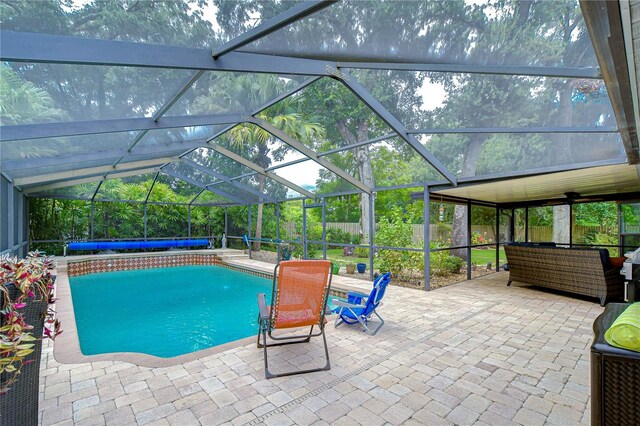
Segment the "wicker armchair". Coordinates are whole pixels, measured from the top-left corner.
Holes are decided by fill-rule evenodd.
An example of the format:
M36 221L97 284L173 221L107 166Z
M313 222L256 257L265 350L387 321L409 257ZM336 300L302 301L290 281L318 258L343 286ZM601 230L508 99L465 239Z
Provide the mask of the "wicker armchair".
M624 293L624 279L617 269L610 267L607 250L564 248L518 244L511 244L504 247L510 271L508 286L513 282L519 282L552 289L598 298L603 307L607 301L621 301Z
M628 305L623 303L609 303L602 314L596 320L593 325L594 339L591 349L591 425L614 425L619 426L640 424L640 353L618 348L608 345L604 339L605 332Z

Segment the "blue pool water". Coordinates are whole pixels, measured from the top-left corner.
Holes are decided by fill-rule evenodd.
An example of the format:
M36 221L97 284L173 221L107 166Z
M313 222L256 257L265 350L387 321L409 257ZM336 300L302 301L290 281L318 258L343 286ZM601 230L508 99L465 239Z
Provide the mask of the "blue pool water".
M180 267L110 272L70 277L70 283L78 333L82 353L86 355L116 352L138 352L168 358L204 349L257 334L257 321L258 309L255 294L265 292L269 301L271 295L272 281L267 279L215 266L185 266Z

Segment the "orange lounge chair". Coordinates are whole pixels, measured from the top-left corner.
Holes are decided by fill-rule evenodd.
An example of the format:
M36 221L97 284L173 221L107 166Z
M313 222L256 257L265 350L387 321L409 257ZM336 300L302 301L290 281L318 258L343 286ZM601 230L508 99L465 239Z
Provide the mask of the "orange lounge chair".
M260 326L257 341L258 348L264 348L265 375L267 379L277 377L321 371L330 369L329 354L324 330L325 324L325 314L329 313L326 308L332 275L330 261L320 260L295 260L281 262L274 270L274 282L270 309L267 305L265 293L258 294L258 303L260 311L259 318ZM268 347L299 343L309 342L311 337L322 335L326 358L326 366L319 368L274 374L269 371L267 352ZM271 335L273 330L307 327L310 326L309 334L284 337ZM313 335L313 326L318 326L320 331ZM267 344L267 334L275 343ZM263 339L262 344L260 340L261 334Z

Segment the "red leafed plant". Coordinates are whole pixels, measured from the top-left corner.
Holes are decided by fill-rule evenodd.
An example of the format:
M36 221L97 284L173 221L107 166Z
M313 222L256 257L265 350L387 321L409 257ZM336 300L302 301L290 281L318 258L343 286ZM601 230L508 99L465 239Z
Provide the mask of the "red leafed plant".
M4 373L7 378L0 386L0 394L8 392L10 387L18 378L22 367L32 362L26 359L35 350L35 341L44 337L32 334L33 325L27 323L23 313L26 306L31 302L46 300L50 306L55 301L53 297L54 283L51 270L54 266L54 260L37 252L30 252L26 258L18 260L16 257L4 256L0 258L0 289L2 305L2 325L0 329L0 374ZM61 333L59 321L53 318L55 313L49 306L44 317L44 335L49 338L53 339ZM7 284L13 284L18 290L18 297L14 300L10 300Z

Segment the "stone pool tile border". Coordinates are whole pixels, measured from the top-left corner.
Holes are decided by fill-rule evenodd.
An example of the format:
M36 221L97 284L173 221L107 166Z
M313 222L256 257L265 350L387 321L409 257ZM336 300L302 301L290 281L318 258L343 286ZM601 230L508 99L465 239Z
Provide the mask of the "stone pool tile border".
M63 364L73 364L106 361L119 361L128 362L139 366L155 368L173 366L182 364L252 343L257 340L255 336L245 338L186 354L170 358L163 358L141 353L131 353L125 352L94 355L84 355L81 350L78 337L69 280L69 276L77 276L103 272L111 272L125 270L136 270L160 267L169 267L195 265L214 265L260 277L272 279L272 274L247 267L226 264L214 253L163 252L159 253L112 254L99 259L83 256L79 259L67 258L58 258L56 294L58 300L56 304L57 316L66 331L57 337L53 352L55 360ZM346 291L339 289L330 289L330 296L346 297ZM152 266L139 267L133 262L141 262L146 265ZM69 274L69 269L75 270L73 274ZM176 258L177 262L167 262ZM206 260L212 263L200 263ZM186 263L191 260L198 263Z
M69 276L80 276L95 273L112 272L117 271L172 267L179 266L202 265L221 265L222 261L216 254L201 254L179 253L175 254L165 253L163 255L149 256L122 257L103 259L90 259L77 261L71 260L67 262L67 272Z

